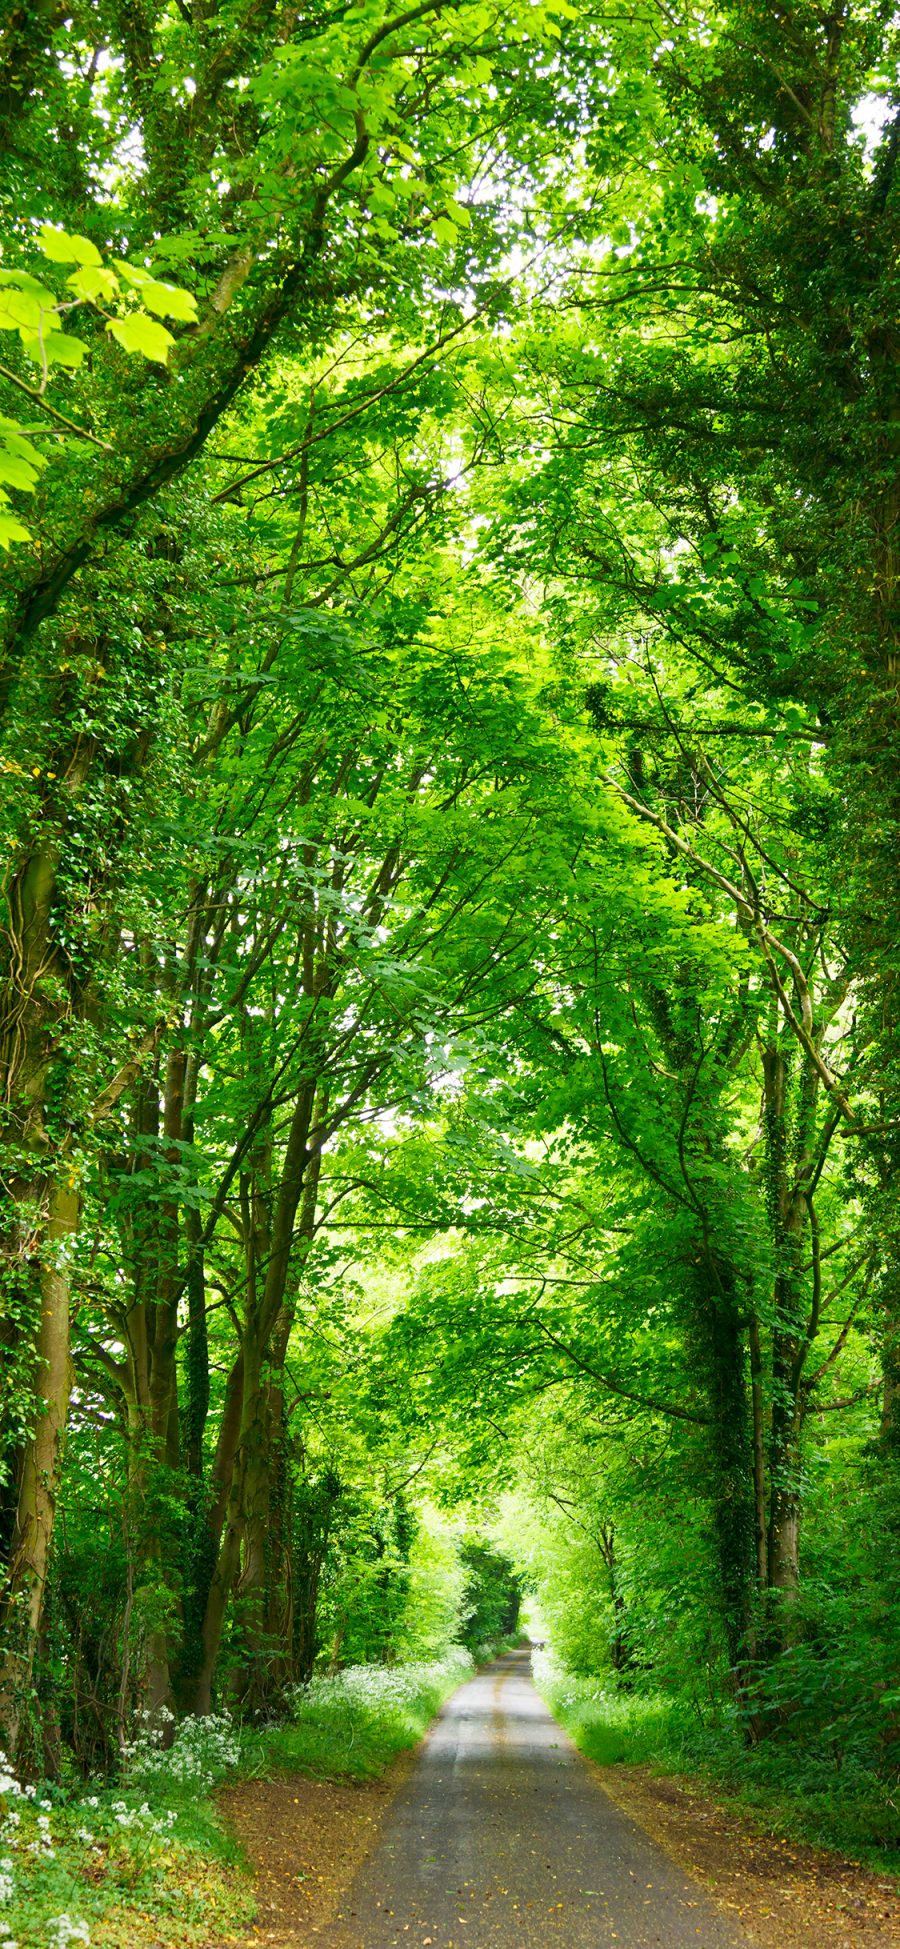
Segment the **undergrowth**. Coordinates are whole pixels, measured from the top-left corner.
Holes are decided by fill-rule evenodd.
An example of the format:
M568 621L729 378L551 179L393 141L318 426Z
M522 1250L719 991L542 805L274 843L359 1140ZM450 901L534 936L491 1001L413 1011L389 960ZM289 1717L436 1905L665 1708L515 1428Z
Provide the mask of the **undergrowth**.
M582 1751L599 1765L647 1765L661 1771L698 1776L712 1789L720 1789L766 1833L835 1849L884 1869L900 1872L900 1783L895 1766L886 1766L870 1743L844 1736L838 1746L825 1730L818 1740L798 1739L790 1718L775 1724L755 1744L747 1743L738 1712L722 1704L701 1708L687 1697L657 1692L619 1689L598 1677L573 1675L544 1651L534 1653L534 1675L543 1698Z
M358 1666L295 1690L285 1720L264 1729L239 1728L225 1713L181 1722L167 1748L161 1727L140 1730L124 1755L117 1783L38 1788L19 1783L0 1756L0 1949L158 1949L159 1944L185 1949L250 1930L254 1904L247 1867L215 1804L215 1789L226 1781L289 1769L324 1778L370 1778L381 1774L394 1757L417 1741L442 1703L474 1668L470 1654L454 1646L441 1660L391 1667Z
M277 1768L308 1773L320 1777L377 1778L394 1757L417 1742L446 1698L474 1670L471 1654L456 1646L443 1659L426 1663L411 1663L394 1667L352 1666L332 1677L318 1676L295 1693L293 1715L275 1728L244 1735L244 1770Z

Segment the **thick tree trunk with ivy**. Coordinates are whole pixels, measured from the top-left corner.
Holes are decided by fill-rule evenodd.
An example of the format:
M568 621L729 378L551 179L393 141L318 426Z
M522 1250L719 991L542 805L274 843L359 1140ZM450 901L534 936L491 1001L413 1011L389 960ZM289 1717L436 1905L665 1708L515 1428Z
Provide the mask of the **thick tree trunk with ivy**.
M316 1099L315 1081L301 1086L294 1107L278 1181L272 1187L269 1143L259 1150L254 1174L245 1174L242 1191L245 1297L241 1342L239 1416L229 1484L222 1483L220 1502L222 1527L201 1630L201 1651L193 1693L194 1711L210 1711L225 1615L232 1592L238 1605L254 1675L266 1662L267 1521L273 1507L273 1470L278 1468L278 1450L271 1450L272 1427L268 1362L273 1338L284 1309L296 1219L313 1153L307 1150ZM237 1416L237 1388L226 1403L230 1417ZM279 1360L283 1363L288 1337L279 1342Z
M72 1375L70 1341L71 1250L80 1212L76 1185L65 1181L50 1188L47 1199L47 1216L35 1276L38 1317L34 1342L32 1389L34 1406L33 1432L26 1434L21 1453L16 1508L2 1590L2 1639L0 1643L0 1727L7 1752L16 1755L32 1709L32 1672L40 1633L43 1601L47 1581Z
M764 1173L775 1260L771 1340L771 1400L768 1462L769 1510L767 1545L767 1585L776 1606L771 1621L777 1642L787 1640L793 1631L791 1612L799 1594L802 1499L801 1439L806 1408L805 1369L809 1351L818 1331L821 1281L818 1230L813 1194L826 1152L817 1145L818 1078L810 1059L787 1053L782 1042L772 1039L764 1051ZM804 1250L812 1253L811 1298L803 1268ZM791 1089L791 1067L798 1071Z
M120 1313L124 1354L114 1367L124 1404L128 1447L128 1530L133 1574L143 1619L142 1638L135 1648L137 1686L145 1708L154 1716L172 1707L171 1650L172 1579L175 1538L166 1516L178 1469L177 1320L179 1202L170 1182L179 1165L182 1130L184 1056L176 1050L167 1059L161 1081L157 1070L144 1079L135 1094L132 1127L132 1172L136 1183L123 1224L131 1292ZM157 1178L158 1196L146 1195L151 1172Z
M718 1254L713 1255L704 1269L706 1277L696 1277L698 1327L707 1375L711 1415L711 1489L721 1605L730 1668L738 1687L756 1643L756 1561L752 1458L751 1407L747 1382L747 1350L745 1328L737 1296L733 1268Z
M302 1196L294 1229L290 1279L273 1328L266 1356L260 1413L262 1425L258 1451L260 1460L254 1489L248 1500L240 1590L247 1661L236 1687L243 1702L264 1705L278 1697L293 1676L294 1540L292 1447L285 1367L296 1308L296 1285L314 1232L322 1151L317 1149L306 1167ZM313 1109L314 1122L320 1123L327 1112L327 1095L319 1092Z
M25 831L7 891L0 998L0 1096L6 1105L4 1137L7 1184L11 1185L4 1250L4 1281L8 1294L4 1324L8 1367L27 1397L8 1418L20 1427L7 1510L6 1558L0 1571L5 1646L0 1684L0 1713L9 1750L15 1752L24 1715L30 1708L31 1675L49 1560L71 1379L69 1326L71 1248L80 1210L66 1124L59 1117L63 1073L57 1040L73 1009L72 972L55 926L59 871L71 815L90 770L91 750L86 741L70 752L63 782L46 786L39 837Z

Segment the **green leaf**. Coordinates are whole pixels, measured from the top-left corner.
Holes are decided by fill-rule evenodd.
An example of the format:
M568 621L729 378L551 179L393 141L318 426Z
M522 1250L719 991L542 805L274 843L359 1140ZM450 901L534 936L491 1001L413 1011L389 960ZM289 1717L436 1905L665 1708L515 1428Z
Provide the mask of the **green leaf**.
M14 286L34 299L44 310L54 310L58 303L55 294L39 281L26 272L0 270L0 286Z
M39 330L42 316L41 307L28 295L17 289L8 286L0 289L0 330Z
M149 279L140 287L140 295L146 307L156 315L190 323L196 320L197 304L193 294L155 279Z
M7 551L12 544L31 540L30 532L23 523L3 505L6 497L0 494L0 549Z
M24 436L17 422L0 416L0 445L38 469L46 464L45 457L39 453L31 441Z
M104 266L86 266L78 269L66 279L67 288L71 289L78 298L86 302L94 302L100 299L108 301L115 297L119 289L119 282L113 271Z
M130 264L124 260L116 260L116 269L124 282L140 293L141 300L148 310L159 316L170 317L185 322L192 322L196 319L197 303L192 294L155 278L141 267Z
M37 479L39 468L12 452L5 442L0 439L0 483L24 492L32 492Z
M169 351L175 340L166 328L143 312L137 312L124 317L111 320L107 323L106 329L128 353L139 354L154 362L166 364Z
M59 365L73 370L80 366L85 356L87 348L81 340L69 334L48 329L43 333L22 333L23 347L27 356L37 363L42 363L45 358L48 365Z
M125 284L134 289L139 289L151 279L151 274L142 267L133 265L125 260L114 259L116 271Z
M70 233L45 225L39 233L39 241L42 252L52 261L59 263L74 263L81 266L100 267L102 263L101 255L92 242L80 235Z

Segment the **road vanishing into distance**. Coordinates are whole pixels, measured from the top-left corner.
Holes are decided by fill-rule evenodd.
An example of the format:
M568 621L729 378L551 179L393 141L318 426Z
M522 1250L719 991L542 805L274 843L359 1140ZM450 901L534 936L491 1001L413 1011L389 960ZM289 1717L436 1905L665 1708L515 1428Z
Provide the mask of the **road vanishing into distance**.
M375 1848L358 1874L329 1939L335 1949L583 1949L746 1949L750 1938L720 1914L708 1896L604 1793L593 1772L547 1710L532 1684L528 1652L509 1654L459 1689L441 1713L385 1816Z

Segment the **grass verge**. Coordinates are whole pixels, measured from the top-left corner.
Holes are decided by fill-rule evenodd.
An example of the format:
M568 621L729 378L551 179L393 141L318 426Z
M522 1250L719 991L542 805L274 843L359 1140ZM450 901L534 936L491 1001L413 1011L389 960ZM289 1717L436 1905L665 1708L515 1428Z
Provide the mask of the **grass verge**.
M264 1731L239 1729L224 1716L182 1722L167 1752L152 1737L139 1738L128 1755L118 1784L65 1790L24 1788L0 1764L0 1949L151 1949L165 1944L185 1949L250 1930L254 1910L252 1887L241 1852L215 1805L215 1791L224 1781L288 1770L330 1780L377 1778L398 1754L416 1743L445 1699L473 1670L470 1655L456 1646L442 1660L391 1668L357 1667L297 1690L290 1719Z
M802 1747L792 1739L789 1725L748 1749L735 1722L724 1713L702 1722L688 1702L659 1693L627 1693L605 1688L600 1679L573 1675L543 1652L534 1656L534 1678L548 1706L585 1755L600 1765L645 1765L659 1772L691 1776L712 1792L724 1793L735 1810L749 1816L755 1826L769 1835L836 1850L883 1871L900 1874L900 1785L896 1777L876 1770L868 1753L855 1751L849 1741L838 1754L830 1744Z
M380 1776L393 1759L420 1739L443 1702L471 1672L474 1664L469 1654L456 1647L441 1661L382 1667L356 1665L330 1678L316 1677L298 1696L295 1715L276 1728L243 1737L244 1771L282 1769L329 1779L368 1779Z

